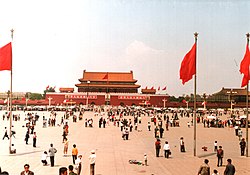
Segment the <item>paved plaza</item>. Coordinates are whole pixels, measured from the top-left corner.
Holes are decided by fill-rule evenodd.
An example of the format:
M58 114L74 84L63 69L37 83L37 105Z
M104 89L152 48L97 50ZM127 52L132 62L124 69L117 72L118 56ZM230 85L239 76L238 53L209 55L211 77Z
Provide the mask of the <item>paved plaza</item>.
M37 112L40 117L35 130L37 133L37 148L32 148L32 135L29 141L29 145L26 145L24 139L26 130L24 118L26 113L19 111L14 113L20 113L21 121L13 121L14 129L17 133L13 141L18 152L12 156L8 154L9 141L6 139L2 141L4 126L9 126L9 122L5 120L0 122L0 134L1 138L0 143L1 147L0 152L0 165L3 171L7 171L12 175L16 175L23 171L23 165L27 163L30 164L30 169L37 175L58 175L58 171L60 167L72 164L71 150L73 144L76 144L79 151L83 156L82 160L83 164L82 175L89 175L89 165L88 158L91 150L95 149L97 157L96 162L96 175L138 175L142 174L149 175L192 175L197 174L199 167L203 162L205 158L209 159L210 170L217 169L222 175L226 164L226 159L231 158L236 168L236 174L241 175L246 174L250 174L250 158L240 156L239 139L235 136L233 128L204 128L202 123L197 125L197 157L193 157L193 127L188 128L187 122L192 120L189 118L180 118L180 127L170 127L169 131L165 131L161 141L163 146L166 140L169 142L172 154L170 159L163 158L163 152L161 149L160 157L155 157L154 136L154 126L151 122L152 130L147 131L147 124L151 117L145 116L142 117L142 124L138 124L139 131L132 131L129 135L129 140L123 140L120 128L114 126L112 122L104 128L98 128L98 122L99 116L94 116L94 113L88 111L84 113L83 120L73 123L71 117L69 120L69 149L67 158L63 156L63 151L62 134L63 130L62 126L42 128L42 118L43 114L48 118L50 113L41 111ZM55 157L55 167L43 166L40 159L43 151L48 151L51 142L58 151ZM224 158L223 167L216 167L217 157L213 152L213 141L218 140L218 145L222 145L224 150ZM129 159L142 160L145 152L148 156L148 166L129 164ZM186 153L180 153L179 142L179 137L184 137L186 148ZM85 118L94 118L94 128L85 127L84 122ZM65 114L62 112L57 112L57 123L60 123L60 119ZM207 146L209 151L203 152L202 146ZM243 129L243 134L245 138L245 129ZM125 116L125 118L133 118L130 116Z

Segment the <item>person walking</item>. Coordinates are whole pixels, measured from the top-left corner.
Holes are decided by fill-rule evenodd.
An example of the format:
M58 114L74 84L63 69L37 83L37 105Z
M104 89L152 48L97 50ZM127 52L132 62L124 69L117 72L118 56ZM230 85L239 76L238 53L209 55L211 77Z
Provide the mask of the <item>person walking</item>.
M83 155L78 155L78 157L75 162L76 163L76 167L77 173L75 174L80 175L81 174L82 164L82 160L81 162L82 156Z
M217 159L218 157L217 167L222 166L223 160L224 152L221 145L220 147L219 145L219 149L217 151Z
M148 124L148 131L151 131L151 125L149 121Z
M232 160L231 159L227 159L227 163L228 163L226 166L225 170L224 171L224 175L234 175L236 170L235 171L235 167L232 163Z
M57 151L57 149L53 147L53 146L52 142L50 145L49 154L50 159L51 167L54 167L55 154Z
M29 164L25 164L24 167L24 171L21 172L20 175L34 175L34 172L33 172L29 170L30 166Z
M217 152L218 146L218 144L216 140L214 143L214 152Z
M25 137L26 146L28 144L29 136L29 131L27 131Z
M65 157L67 154L68 150L68 146L69 142L67 138L65 138L64 141L64 151L63 152Z
M36 147L37 136L35 131L34 133L33 136L33 147Z
M161 144L160 139L157 139L155 143L156 155L156 157L159 157L159 153L161 148Z
M169 158L170 152L170 147L168 143L168 141L166 141L163 147L164 153L165 158Z
M210 175L210 166L208 165L209 161L210 160L206 159L204 160L204 164L201 165L198 172L198 175Z
M240 144L241 156L244 156L245 152L246 144L246 142L244 138L242 138L239 144Z
M160 127L159 131L160 133L160 138L164 137L163 136L163 134L164 130L163 127Z
M9 141L9 137L7 131L7 127L5 127L4 131L4 135L2 140L6 139L4 138L7 137Z
M77 149L75 144L73 144L72 155L73 163L75 166L75 161L77 158L78 153L78 149Z
M92 149L91 154L88 158L89 158L90 168L90 175L94 175L95 173L95 169L96 155L94 149L93 151Z
M180 150L181 152L185 152L184 138L182 136L180 139Z

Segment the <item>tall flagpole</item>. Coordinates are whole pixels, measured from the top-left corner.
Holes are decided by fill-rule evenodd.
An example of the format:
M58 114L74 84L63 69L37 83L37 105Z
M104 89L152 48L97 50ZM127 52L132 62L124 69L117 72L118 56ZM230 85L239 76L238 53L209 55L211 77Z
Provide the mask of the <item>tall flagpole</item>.
M194 128L194 156L196 156L196 86L197 72L195 71L194 83L194 114L193 118ZM197 70L196 68L196 64L197 60L196 62L197 58L196 60L197 56L197 40L198 34L196 31L194 34L196 47L195 54L195 69L196 71Z
M9 98L10 102L10 109L9 107L10 111L9 113L10 115L10 131L9 135L10 133L9 151L10 155L12 153L11 149L12 143L12 136L11 138L12 132L12 118L13 120L12 113L12 60L13 60L11 57L11 75L10 90L10 94ZM13 42L13 34L14 30L13 29L9 30L11 31L11 36ZM11 51L12 53L12 50Z
M246 157L248 157L248 97L249 93L248 95L249 88L249 85L247 82L246 95ZM246 34L247 38L247 47L249 47L249 38L250 34L248 33Z

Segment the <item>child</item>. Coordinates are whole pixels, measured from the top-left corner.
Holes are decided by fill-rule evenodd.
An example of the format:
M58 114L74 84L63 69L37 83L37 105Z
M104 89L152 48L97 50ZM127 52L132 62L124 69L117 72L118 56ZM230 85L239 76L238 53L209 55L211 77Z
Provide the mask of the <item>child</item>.
M214 144L214 152L217 152L218 146L217 141L215 141Z
M148 166L147 161L147 155L148 154L144 153L144 160L145 166Z

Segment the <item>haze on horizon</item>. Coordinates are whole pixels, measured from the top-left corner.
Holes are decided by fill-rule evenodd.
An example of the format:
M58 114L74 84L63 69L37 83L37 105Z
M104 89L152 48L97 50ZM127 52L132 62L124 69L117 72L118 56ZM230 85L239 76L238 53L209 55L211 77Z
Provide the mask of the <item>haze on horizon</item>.
M179 77L180 64L184 56L191 48L194 42L193 32L198 32L197 79L197 94L211 94L217 92L223 87L240 88L242 76L239 72L239 65L245 53L246 43L246 33L250 31L250 1L216 0L201 1L197 0L175 0L171 1L155 0L75 0L71 1L61 0L47 0L39 1L23 0L0 1L0 47L11 41L10 29L14 28L13 53L13 92L34 92L43 93L47 85L56 86L56 91L60 87L72 87L79 82L78 79L82 77L83 70L103 72L123 71L128 72L133 69L135 78L142 87L155 88L167 86L167 94L178 96L193 93L193 79L183 86ZM10 75L9 71L1 71L0 76L0 92L5 92L9 89Z

